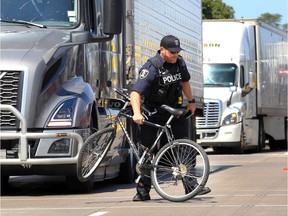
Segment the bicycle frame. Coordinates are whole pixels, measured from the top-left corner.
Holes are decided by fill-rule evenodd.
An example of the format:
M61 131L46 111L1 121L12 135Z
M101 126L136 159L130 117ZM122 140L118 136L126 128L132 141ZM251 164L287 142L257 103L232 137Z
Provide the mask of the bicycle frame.
M183 109L178 109L165 105L161 105L161 108L170 114L165 124L161 125L152 122L145 118L143 124L159 129L151 148L146 147L140 143L134 142L133 138L127 129L125 124L122 118L128 119L132 121L132 109L129 95L120 90L115 90L126 99L121 101L122 107L113 120L102 129L89 136L81 148L79 155L79 160L77 164L77 175L80 181L85 181L89 180L109 150L116 136L119 125L125 136L132 152L137 161L136 170L138 177L135 181L138 184L142 176L150 176L153 185L157 193L162 197L167 200L178 202L187 200L197 195L202 189L208 180L210 167L208 157L205 151L196 143L188 139L174 139L171 123L174 118L187 118L187 111ZM165 133L168 143L163 146L158 146L159 141ZM150 115L154 114L143 106L141 106L142 115ZM153 151L157 146L160 150ZM134 164L133 160L128 163Z
M109 150L116 136L118 125L124 133L131 150L137 161L136 170L138 177L135 181L137 184L143 176L150 176L153 185L157 193L162 197L167 200L178 202L187 200L197 195L202 190L208 179L210 170L208 157L203 148L193 141L186 139L174 139L171 123L174 118L187 118L187 111L183 109L178 109L165 105L161 105L161 108L170 114L165 124L161 125L152 122L145 118L143 124L159 129L151 148L146 147L140 143L134 141L122 118L128 119L132 121L132 109L129 95L120 90L114 90L125 98L121 103L122 107L113 120L102 129L89 136L81 148L79 155L79 161L77 164L77 175L80 181L85 181L89 180ZM163 146L158 146L159 141L165 133L168 143ZM141 108L142 115L146 115L151 116L153 113L142 105ZM157 146L160 150L153 151ZM128 161L130 164L135 163L132 161ZM196 164L196 156L198 161Z
M156 128L160 131L151 148L150 149L146 147L145 148L143 153L141 157L136 145L132 140L127 131L122 121L121 122L121 117L123 116L130 119L134 118L130 115L126 113L129 112L133 109L127 109L130 103L129 101L126 101L124 105L115 118L114 123L115 124L119 123L120 126L125 135L132 150L137 160L140 165L144 163L146 158L147 153L149 157L150 153L151 154L157 145L157 144L165 132L168 142L169 143L171 143L174 139L173 133L171 132L171 128L170 124L174 117L172 114L167 121L164 126L150 122L146 120L142 121L144 122L142 123Z

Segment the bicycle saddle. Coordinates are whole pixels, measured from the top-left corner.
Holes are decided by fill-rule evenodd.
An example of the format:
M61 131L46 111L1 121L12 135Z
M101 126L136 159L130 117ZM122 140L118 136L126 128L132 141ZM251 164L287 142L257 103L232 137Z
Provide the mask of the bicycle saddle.
M178 118L188 118L193 114L189 109L188 113L187 110L182 108L174 108L164 104L165 105L161 105L161 109L165 110L166 111L175 116L178 116Z
M173 108L169 106L164 104L165 105L161 105L161 109L165 110L166 111L175 116L179 116L185 113L187 111L184 109L179 108L177 109L178 108Z

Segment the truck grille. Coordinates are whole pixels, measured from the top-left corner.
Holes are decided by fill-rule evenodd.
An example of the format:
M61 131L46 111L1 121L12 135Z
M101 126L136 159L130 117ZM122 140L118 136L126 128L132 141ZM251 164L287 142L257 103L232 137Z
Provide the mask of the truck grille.
M20 105L19 107L20 101L17 99L21 98L19 88L20 83L21 71L12 71L0 70L0 103L6 105L11 105L18 109L20 112ZM6 127L7 128L15 127L18 121L14 115L14 114L9 111L0 111L0 125L2 129Z
M204 117L196 117L196 128L200 128L198 129L205 128L210 128L219 127L220 125L220 124L221 104L219 100L204 99Z

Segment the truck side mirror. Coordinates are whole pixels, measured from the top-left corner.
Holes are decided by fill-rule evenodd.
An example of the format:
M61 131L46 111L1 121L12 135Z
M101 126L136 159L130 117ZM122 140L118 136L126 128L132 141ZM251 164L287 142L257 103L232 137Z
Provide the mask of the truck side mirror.
M249 82L248 87L252 89L255 88L256 88L256 73L254 73L251 69L249 72Z
M256 88L256 75L251 69L249 72L249 81L246 85L242 92L242 97L246 96L249 93L255 88Z
M121 33L122 24L123 20L123 0L105 0L104 3L104 22L103 26L104 34L108 35L119 34Z
M237 86L230 86L229 89L230 92L236 92L237 90Z

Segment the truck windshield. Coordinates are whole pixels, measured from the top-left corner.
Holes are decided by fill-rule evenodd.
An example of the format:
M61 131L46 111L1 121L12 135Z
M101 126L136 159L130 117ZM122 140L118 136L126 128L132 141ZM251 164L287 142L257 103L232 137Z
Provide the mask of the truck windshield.
M74 26L77 22L77 1L71 0L1 0L1 25L15 25L28 24L32 25L37 26L37 24L45 26L57 26L61 27Z
M227 87L234 86L235 84L235 77L237 66L234 64L204 64L203 66L204 82L204 86L216 86Z

